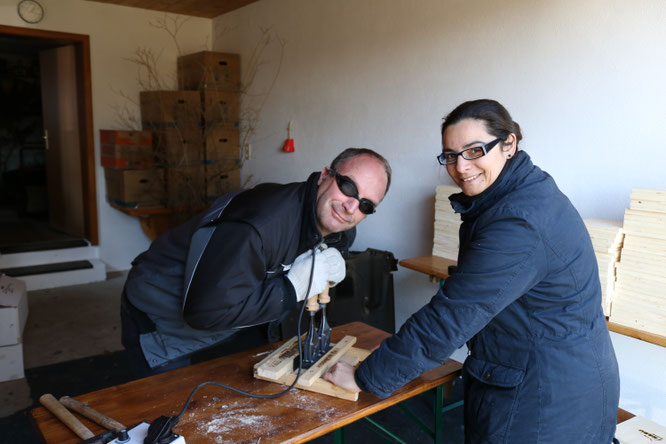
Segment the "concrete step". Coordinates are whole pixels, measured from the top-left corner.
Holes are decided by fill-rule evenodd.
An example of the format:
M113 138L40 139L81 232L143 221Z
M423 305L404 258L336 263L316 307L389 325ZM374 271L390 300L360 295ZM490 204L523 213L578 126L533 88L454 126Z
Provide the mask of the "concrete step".
M34 251L0 254L0 269L31 266L51 263L68 262L82 260L99 257L98 247L88 246L82 246Z
M106 280L106 266L103 262L96 258L89 258L82 260L77 260L65 262L54 262L0 269L0 271L8 275L24 281L28 291L90 283Z
M91 246L86 242L82 243L71 243L68 249L64 243L54 243L49 246L43 245L47 249L35 251L10 250L14 252L0 253L0 272L25 281L28 290L35 290L102 281L106 279L106 265L98 259L99 255L98 247Z

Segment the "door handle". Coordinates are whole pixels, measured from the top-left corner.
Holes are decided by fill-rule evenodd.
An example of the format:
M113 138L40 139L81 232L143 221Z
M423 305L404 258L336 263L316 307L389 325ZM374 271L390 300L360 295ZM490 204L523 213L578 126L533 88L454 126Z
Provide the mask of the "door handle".
M45 149L48 150L49 150L49 143L48 130L46 129L44 129L44 134L43 138L45 142Z

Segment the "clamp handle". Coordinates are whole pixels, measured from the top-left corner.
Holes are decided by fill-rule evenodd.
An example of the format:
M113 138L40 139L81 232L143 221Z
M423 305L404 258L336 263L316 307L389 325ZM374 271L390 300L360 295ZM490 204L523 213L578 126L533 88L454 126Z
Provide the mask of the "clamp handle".
M331 299L329 295L329 290L330 288L328 282L325 288L318 296L318 300L319 304L327 304L329 303Z
M307 300L306 305L306 311L318 311L320 307L319 304L325 304L330 302L329 289L329 284L327 283L325 288L319 295L314 295Z

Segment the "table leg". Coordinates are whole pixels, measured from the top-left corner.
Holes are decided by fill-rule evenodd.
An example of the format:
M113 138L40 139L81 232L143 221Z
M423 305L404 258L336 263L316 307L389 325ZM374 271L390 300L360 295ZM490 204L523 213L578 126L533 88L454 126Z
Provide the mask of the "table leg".
M435 399L434 403L435 429L435 433L434 442L438 444L443 442L443 403L444 389L443 384L436 387Z
M333 439L334 437L334 444L344 444L345 440L345 431L344 427L342 427L337 429L333 432L334 434Z

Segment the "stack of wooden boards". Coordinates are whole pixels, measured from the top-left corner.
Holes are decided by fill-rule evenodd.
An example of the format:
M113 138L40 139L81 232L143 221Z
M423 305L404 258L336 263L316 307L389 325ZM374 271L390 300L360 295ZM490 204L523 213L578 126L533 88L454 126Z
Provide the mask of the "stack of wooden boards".
M457 186L447 185L436 186L435 205L434 235L432 255L454 260L457 260L458 256L459 242L459 229L461 222L460 216L453 211L448 197L452 194L460 193L462 191Z
M598 219L585 219L585 223L591 238L596 258L597 258L602 292L602 305L605 316L609 316L611 312L611 302L613 299L616 277L616 264L620 260L620 256L624 235L621 222Z
M666 262L666 190L644 189L632 189L630 208L625 211L623 230L625 234L620 260L616 267L617 278L610 317L611 322L656 334L666 337Z

